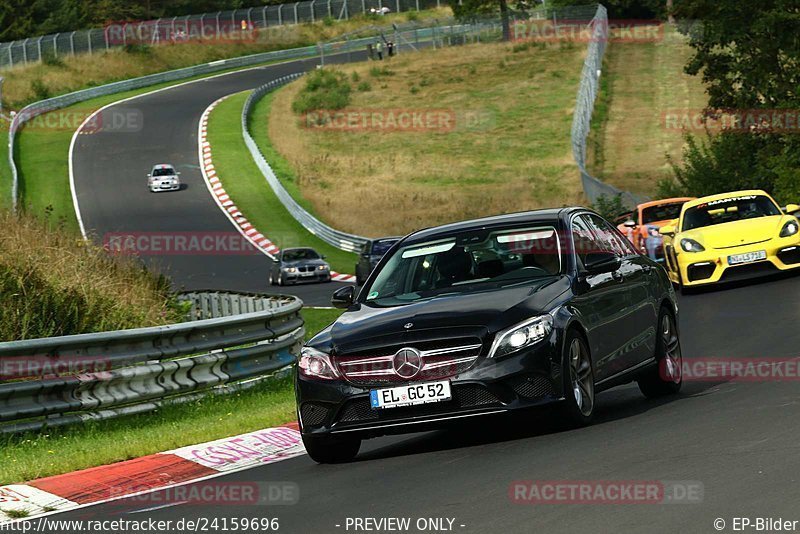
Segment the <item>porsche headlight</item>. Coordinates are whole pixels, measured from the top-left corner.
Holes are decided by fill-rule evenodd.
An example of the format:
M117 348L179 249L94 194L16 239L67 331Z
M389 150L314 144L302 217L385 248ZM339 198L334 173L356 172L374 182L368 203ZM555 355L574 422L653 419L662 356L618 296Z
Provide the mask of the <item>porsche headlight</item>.
M798 233L798 224L796 220L791 220L784 224L780 232L780 237L788 237L794 235Z
M695 240L688 238L683 238L680 243L682 249L686 252L701 252L705 250L705 249L700 243Z
M301 354L298 364L299 372L304 376L311 378L317 378L327 380L339 379L339 375L330 359L329 355L313 348L309 347L302 347Z
M542 315L527 320L497 334L495 341L489 354L489 357L501 357L521 349L532 345L546 338L552 330L553 326L553 318L549 315Z

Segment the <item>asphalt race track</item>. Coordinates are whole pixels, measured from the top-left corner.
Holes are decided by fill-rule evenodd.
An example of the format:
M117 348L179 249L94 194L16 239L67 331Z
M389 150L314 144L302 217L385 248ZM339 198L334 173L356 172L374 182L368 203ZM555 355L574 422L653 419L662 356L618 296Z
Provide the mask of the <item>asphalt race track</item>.
M238 235L236 228L218 207L209 192L199 169L197 138L198 123L204 110L218 98L262 85L279 77L314 68L318 60L308 59L238 72L182 85L117 104L119 116L129 111L136 111L142 127L136 131L100 130L90 134L77 136L72 155L75 189L86 232L100 243L114 233L173 236L178 235ZM151 267L170 276L176 288L188 290L210 289L254 292L277 291L299 295L307 305L329 305L330 294L343 284L335 283L269 289L266 281L270 259L248 245L247 250L206 255L186 254L149 254L141 256ZM155 163L172 163L181 173L183 191L151 194L146 187L146 175ZM269 228L258 228L269 237Z
M521 532L575 533L580 532L716 532L712 524L717 517L729 523L734 516L800 518L800 406L797 382L763 382L759 383L687 382L679 396L665 401L646 400L632 384L599 395L596 423L588 428L560 431L555 421L539 411L512 418L486 418L455 429L366 441L357 460L351 464L319 466L304 456L219 478L215 482L291 481L299 484L300 503L292 506L248 507L178 505L145 512L159 499L118 501L57 515L53 519L172 519L208 517L279 517L281 533L343 533L346 517L454 517L456 533ZM800 277L788 277L680 298L683 358L726 357L795 357L800 344L798 296ZM507 493L510 483L521 480L633 480L698 481L704 486L703 502L694 504L640 504L618 505L512 504Z
M145 519L278 517L281 533L343 533L347 517L394 517L455 519L453 531L466 533L521 532L715 532L714 519L723 518L729 533L733 516L767 517L800 520L800 397L797 383L771 380L757 383L687 382L679 396L661 401L646 400L632 384L599 395L595 425L563 432L552 418L539 411L510 418L482 418L449 430L365 441L358 459L351 464L318 466L305 456L218 478L218 482L292 481L300 486L300 503L292 506L251 507L174 505L153 510L152 502L134 498L58 514L53 519ZM216 98L262 84L272 78L312 67L312 61L284 64L228 75L171 89L121 104L143 111L144 130L129 134L80 135L74 152L76 186L85 225L98 237L110 232L228 232L234 229L210 197L197 167L196 125L203 110ZM790 276L744 284L680 298L683 358L793 358L800 347L800 277ZM511 483L522 480L585 480L697 481L705 488L701 503L629 505L514 504L508 496ZM258 255L152 256L182 287L264 291L268 258ZM176 194L149 194L144 183L151 164L164 161L177 165L188 188ZM335 284L290 288L310 304L324 304Z

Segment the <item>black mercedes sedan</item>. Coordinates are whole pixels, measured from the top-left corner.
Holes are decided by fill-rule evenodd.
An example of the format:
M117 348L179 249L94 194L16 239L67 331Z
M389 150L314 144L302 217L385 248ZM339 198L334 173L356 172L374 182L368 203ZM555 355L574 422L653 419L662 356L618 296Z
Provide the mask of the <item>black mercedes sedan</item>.
M271 264L268 279L269 285L283 285L312 282L328 282L332 279L330 266L318 252L311 248L288 248L282 250L277 256L275 261Z
M385 434L428 430L459 420L550 404L569 425L586 425L592 420L597 392L634 380L647 397L678 393L682 383L675 293L662 267L638 252L609 222L585 208L562 208L497 216L421 230L404 238L382 259L357 296L352 285L335 291L332 304L348 310L304 346L296 373L297 408L303 442L311 458L320 463L349 461L357 455L362 439Z

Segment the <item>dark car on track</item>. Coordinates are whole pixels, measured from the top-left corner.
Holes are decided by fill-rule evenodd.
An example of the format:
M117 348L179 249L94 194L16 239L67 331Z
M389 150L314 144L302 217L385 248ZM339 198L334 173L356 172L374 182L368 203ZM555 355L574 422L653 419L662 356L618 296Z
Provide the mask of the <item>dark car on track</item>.
M593 212L582 208L561 208L490 217L418 231L398 242L356 297L354 286L343 287L334 293L333 304L348 311L304 345L296 374L298 413L303 441L310 456L320 463L347 461L356 456L363 438L435 428L456 420L552 403L566 423L587 425L593 417L596 392L635 380L646 397L677 393L682 382L675 293L663 268L637 251L612 225Z
M364 246L359 256L359 260L355 268L356 282L359 286L363 284L383 256L389 251L392 246L402 238L399 237L385 237L383 238L368 240Z
M270 267L268 280L270 285L284 285L313 282L329 282L331 278L330 264L324 261L324 257L311 248L287 248L280 252Z

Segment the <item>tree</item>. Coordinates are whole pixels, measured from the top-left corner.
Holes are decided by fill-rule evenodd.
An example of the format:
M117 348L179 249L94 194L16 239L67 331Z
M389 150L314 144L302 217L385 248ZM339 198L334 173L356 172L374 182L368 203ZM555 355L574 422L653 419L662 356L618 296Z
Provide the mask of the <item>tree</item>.
M508 42L511 38L510 25L510 10L507 0L450 0L450 5L453 10L455 16L459 19L467 19L494 15L499 10L501 18L503 40Z

